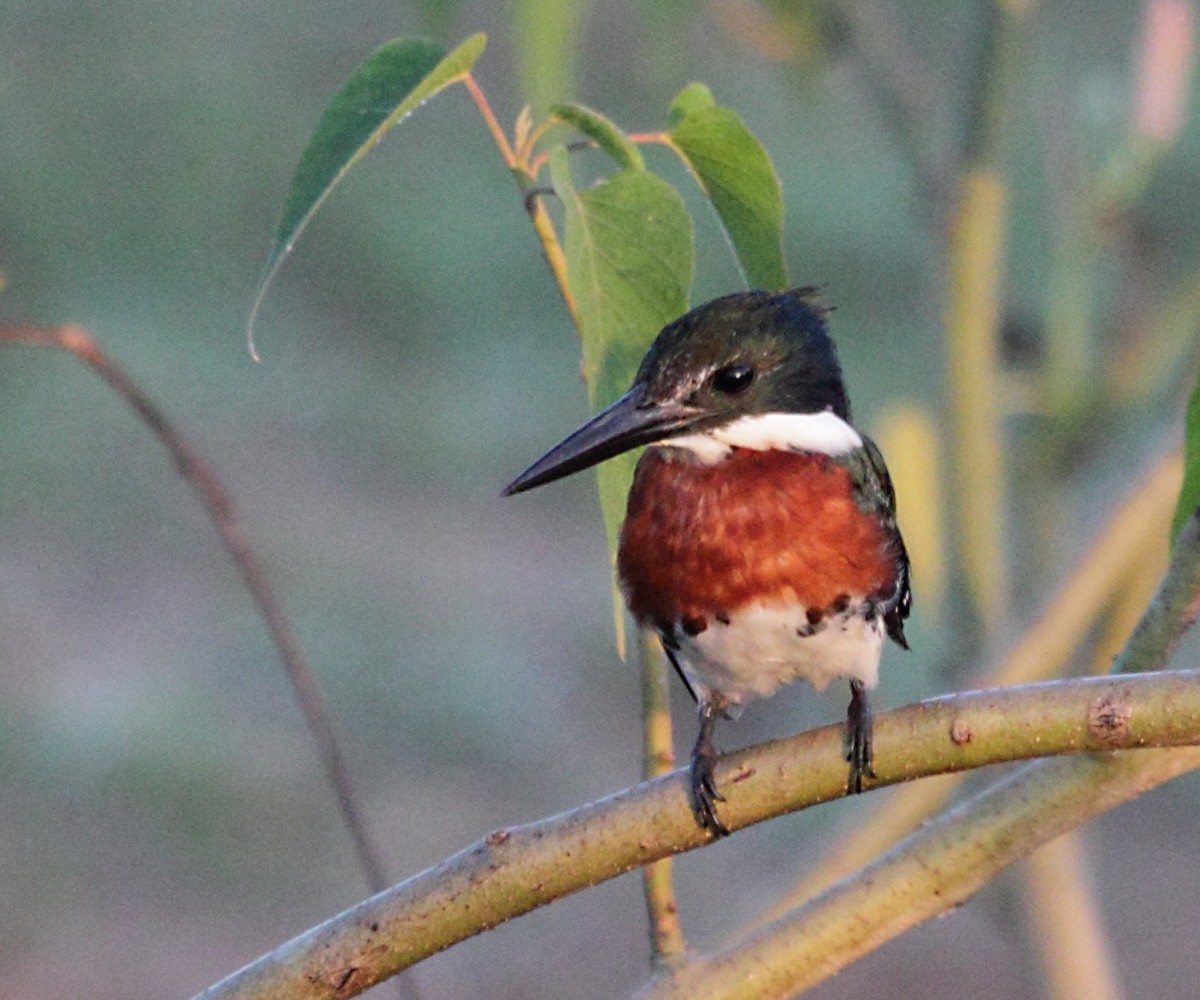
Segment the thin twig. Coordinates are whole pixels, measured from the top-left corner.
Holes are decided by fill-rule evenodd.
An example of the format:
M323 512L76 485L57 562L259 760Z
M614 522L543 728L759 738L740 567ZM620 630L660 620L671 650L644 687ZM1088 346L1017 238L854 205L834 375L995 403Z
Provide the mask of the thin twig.
M506 165L511 170L520 170L521 165L501 126L484 94L472 74L468 72L463 78L463 82L475 103Z
M92 336L79 326L46 327L0 327L0 343L52 346L66 350L92 368L137 414L169 452L181 476L200 497L267 626L297 698L354 845L355 852L369 888L376 893L389 885L378 853L367 832L361 806L339 744L335 728L314 675L292 631L282 607L247 540L229 494L203 460L141 388L116 363L103 353Z
M677 771L567 813L529 825L500 830L443 863L361 903L277 949L199 995L202 1000L343 1000L458 942L540 906L666 856L705 846L712 836L697 826L689 802L687 773ZM1105 752L1103 758L1085 757L1084 766L1113 757L1107 751L1155 746L1185 746L1200 742L1200 670L1061 681L952 695L882 714L876 718L876 787L945 772L1046 755ZM733 830L846 794L842 725L833 725L728 755L718 767L718 781L727 796L722 818ZM1093 788L1089 800L1109 801Z

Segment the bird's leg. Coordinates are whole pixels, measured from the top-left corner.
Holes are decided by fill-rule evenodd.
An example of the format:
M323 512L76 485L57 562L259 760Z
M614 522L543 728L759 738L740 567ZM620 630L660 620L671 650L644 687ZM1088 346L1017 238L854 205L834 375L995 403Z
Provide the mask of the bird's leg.
M727 836L730 832L717 814L715 802L725 800L716 789L714 770L718 755L713 739L713 732L718 715L723 711L723 705L709 697L704 697L699 704L700 729L692 755L690 773L693 810L699 825L716 837Z
M684 671L677 657L676 652L677 647L669 643L665 635L660 632L660 640L665 654L694 702L699 703L700 700L695 689Z
M864 775L871 778L876 776L873 767L873 721L865 687L861 680L850 680L852 695L847 714L848 736L847 760L850 764L848 789L852 793L862 793Z

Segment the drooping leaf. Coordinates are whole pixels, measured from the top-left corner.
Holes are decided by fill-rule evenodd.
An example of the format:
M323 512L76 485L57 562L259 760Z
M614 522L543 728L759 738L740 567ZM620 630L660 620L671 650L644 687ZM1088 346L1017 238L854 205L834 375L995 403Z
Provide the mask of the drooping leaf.
M570 125L593 141L622 167L637 170L645 169L644 160L639 149L614 122L594 110L578 104L558 104L551 108L551 115Z
M385 44L364 59L323 111L308 145L301 156L285 200L280 224L251 311L247 333L252 334L254 320L269 284L302 231L338 182L370 151L391 128L439 91L464 79L486 47L486 35L476 33L448 54L442 46L426 40L398 38Z
M783 201L779 179L764 148L732 110L716 105L708 88L695 82L683 90L672 103L669 114L669 140L710 199L731 242L749 286L779 291L789 286L783 254Z
M593 410L609 404L629 389L645 351L661 328L687 310L694 269L693 223L679 195L669 184L645 170L624 169L584 191L576 190L571 180L566 150L560 147L550 157L552 184L565 209L564 243L569 285L578 312L583 352L583 370ZM637 456L628 453L601 464L598 469L599 497L613 559ZM623 647L623 620L620 594L614 589L619 647Z
M1184 451L1184 478L1171 529L1171 537L1173 541L1186 521L1200 506L1200 381L1198 381L1191 394L1186 416Z

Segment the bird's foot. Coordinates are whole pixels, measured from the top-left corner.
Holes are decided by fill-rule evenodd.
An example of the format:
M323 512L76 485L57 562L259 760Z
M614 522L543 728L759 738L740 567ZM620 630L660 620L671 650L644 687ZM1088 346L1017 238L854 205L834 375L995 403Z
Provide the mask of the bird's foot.
M692 755L690 773L690 787L693 810L699 825L717 838L728 835L730 831L717 814L716 803L725 801L724 797L718 792L715 779L715 767L719 755L712 738L716 718L722 707L708 700L703 700L700 709L700 730Z
M848 746L846 757L850 764L848 791L855 794L863 792L863 777L876 778L873 766L873 720L865 688L861 681L853 680L850 683L852 695L847 714Z
M730 831L717 814L716 803L725 801L725 797L717 791L714 770L718 755L714 746L710 742L703 749L698 744L691 763L690 783L693 811L700 826L708 831L715 837L722 837L728 835Z

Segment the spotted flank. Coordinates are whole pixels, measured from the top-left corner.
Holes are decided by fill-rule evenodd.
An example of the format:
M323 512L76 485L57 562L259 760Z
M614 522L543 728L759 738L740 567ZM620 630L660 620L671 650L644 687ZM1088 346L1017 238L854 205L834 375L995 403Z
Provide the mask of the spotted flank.
M680 623L663 633L664 644L673 651L675 658L697 697L707 700L714 691L729 703L728 715L735 716L746 701L772 695L780 686L802 678L821 691L834 679L858 680L869 690L877 685L880 656L885 633L880 605L859 598L834 609L816 610L810 615L802 605L769 607L758 604L703 622Z

